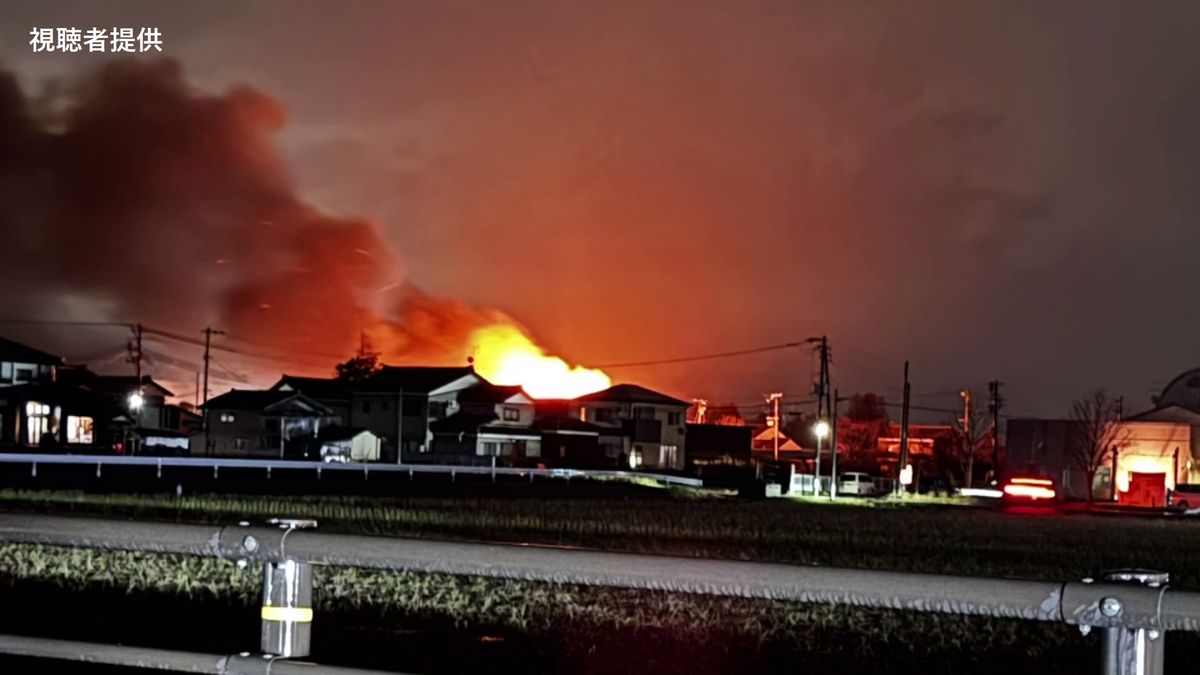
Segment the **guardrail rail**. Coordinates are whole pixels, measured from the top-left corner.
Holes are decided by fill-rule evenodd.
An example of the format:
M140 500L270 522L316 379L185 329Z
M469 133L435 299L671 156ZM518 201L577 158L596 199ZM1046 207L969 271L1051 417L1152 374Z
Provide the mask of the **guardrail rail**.
M1103 639L1103 672L1107 675L1153 675L1161 673L1167 631L1200 631L1200 593L1170 589L1165 573L1141 570L1116 571L1099 579L1062 582L984 578L621 553L570 548L319 533L313 521L277 519L262 525L197 525L35 515L0 514L0 542L200 556L265 566L259 656L216 657L110 646L83 649L79 644L0 635L0 652L85 660L102 653L126 666L145 655L144 667L192 672L247 673L286 673L290 662L309 653L309 626L312 620L312 564L388 570L480 576L518 580L626 588L1063 623L1076 626L1085 634L1099 628ZM181 668L185 665L222 670Z

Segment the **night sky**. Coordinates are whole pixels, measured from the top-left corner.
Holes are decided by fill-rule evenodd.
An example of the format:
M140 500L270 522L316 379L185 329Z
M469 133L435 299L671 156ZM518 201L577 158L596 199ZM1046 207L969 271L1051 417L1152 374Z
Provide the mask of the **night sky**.
M31 54L30 27L157 26L186 83L216 97L241 84L281 104L270 137L299 199L333 217L362 219L379 228L396 252L389 273L433 295L515 317L552 352L586 365L683 356L775 344L827 333L834 351L834 384L844 393L873 390L897 401L902 363L910 358L919 404L956 407L958 389L1001 379L1012 415L1063 415L1072 399L1102 385L1127 397L1128 412L1150 406L1149 396L1180 371L1200 364L1194 337L1200 330L1194 263L1200 238L1200 4L1189 2L637 2L6 2L0 13L0 68L16 74L27 96L53 98L108 61L107 56ZM807 349L707 362L616 370L610 374L688 398L749 402L774 389L804 397L814 364ZM178 268L182 277L203 277L203 264ZM91 318L104 308L71 306Z

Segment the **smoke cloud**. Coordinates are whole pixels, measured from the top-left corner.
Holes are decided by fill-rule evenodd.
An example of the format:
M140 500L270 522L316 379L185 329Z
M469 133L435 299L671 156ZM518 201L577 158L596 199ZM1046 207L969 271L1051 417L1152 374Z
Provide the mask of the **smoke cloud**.
M389 360L461 364L469 354L468 336L477 327L509 319L500 313L430 296L404 281L398 257L369 220L333 218L299 199L271 138L287 121L283 104L244 86L216 96L190 88L176 61L113 62L80 78L54 97L34 98L23 93L14 74L0 73L0 221L5 243L0 248L0 287L22 290L0 295L0 315L25 318L135 321L189 333L211 324L233 337L294 355L294 370L332 369L330 355L350 354L365 333Z

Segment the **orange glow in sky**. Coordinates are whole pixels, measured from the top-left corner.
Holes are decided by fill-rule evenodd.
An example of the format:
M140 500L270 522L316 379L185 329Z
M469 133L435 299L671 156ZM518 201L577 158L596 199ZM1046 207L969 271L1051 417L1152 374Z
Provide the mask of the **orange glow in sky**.
M572 398L604 389L611 385L610 378L602 371L579 366L570 366L563 359L549 355L518 327L510 324L496 323L477 330L472 334L469 343L474 349L474 364L477 373L494 384L505 385L521 385L530 396L536 398Z

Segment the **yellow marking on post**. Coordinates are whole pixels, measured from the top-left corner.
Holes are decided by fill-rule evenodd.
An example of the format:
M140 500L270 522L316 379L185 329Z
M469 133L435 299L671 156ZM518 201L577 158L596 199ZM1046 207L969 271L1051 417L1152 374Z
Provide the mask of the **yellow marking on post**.
M261 619L269 621L288 621L300 623L307 623L313 621L313 610L310 608L301 608L266 606L262 606Z

